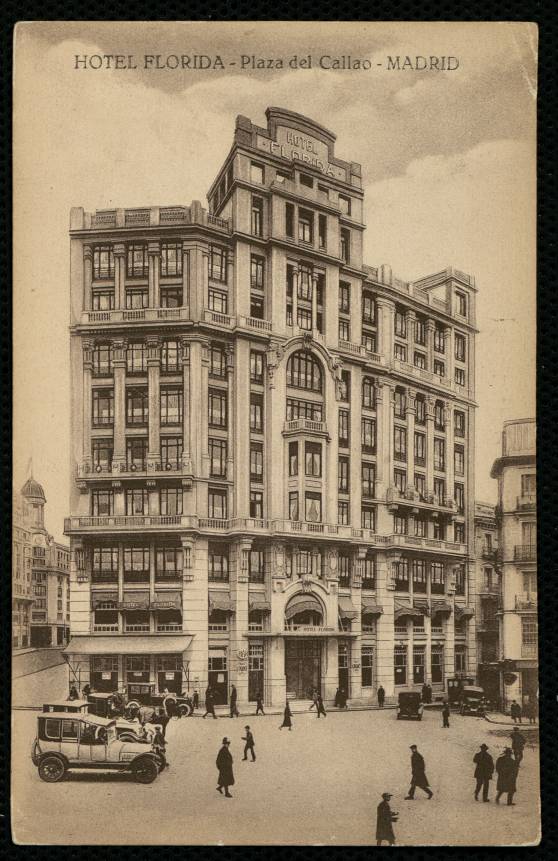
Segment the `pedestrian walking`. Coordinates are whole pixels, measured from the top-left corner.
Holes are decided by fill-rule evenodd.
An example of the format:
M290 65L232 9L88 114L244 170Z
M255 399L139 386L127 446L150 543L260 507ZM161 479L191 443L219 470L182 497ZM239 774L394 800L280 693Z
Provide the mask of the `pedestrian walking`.
M237 706L237 698L238 696L236 687L233 684L231 688L230 703L230 716L231 718L240 716Z
M155 729L152 741L152 748L155 753L159 755L163 763L163 769L169 767L169 764L166 757L166 741L162 732L162 730L159 726L155 726Z
M164 739L166 738L166 730L168 723L170 719L166 712L164 708L160 707L154 721L157 725L161 726L161 732Z
M534 697L530 696L529 697L525 707L525 713L528 718L530 724L535 724L537 715L537 704Z
M443 702L442 711L443 724L442 725L443 728L449 728L450 724L449 722L450 712L450 708L448 703L445 699Z
M282 725L278 728L288 727L290 731L292 728L292 713L288 702L287 700L284 712L284 716Z
M428 687L426 683L425 682L422 686L421 691L421 699L423 703L427 703L428 701Z
M256 702L256 716L261 713L261 714L265 716L265 714L263 704L263 696L261 691L257 693Z
M244 749L243 761L247 761L247 755L250 750L251 753L253 763L256 759L255 751L254 749L255 745L254 738L249 726L245 726L246 736L241 738L246 742Z
M381 846L383 839L387 841L389 845L395 845L395 837L393 829L393 822L397 822L398 813L391 811L389 801L393 796L385 791L382 795L382 800L377 808L377 823L376 834L377 846Z
M415 791L417 787L421 788L427 794L429 801L433 796L425 771L425 760L419 752L416 745L411 745L410 748L412 752L411 759L411 767L412 771L410 788L408 794L404 799L409 800L414 799Z
M204 720L208 713L212 715L215 720L216 718L214 706L214 697L213 692L210 687L207 687L205 695L205 708L206 710L203 716Z
M226 736L222 741L222 746L218 753L216 761L217 768L219 773L217 789L222 795L222 789L225 789L225 797L233 797L229 792L229 787L234 785L233 764L233 759L229 749L230 741Z
M521 725L522 721L522 710L520 704L513 700L510 709L510 714L514 722L515 723L519 722Z
M511 732L511 745L517 767L518 769L523 758L523 753L526 743L526 739L516 725Z
M377 691L377 697L379 709L384 707L385 695L385 691L381 684Z
M313 688L311 696L312 700L311 706L310 704L309 709L310 710L315 707L317 708L318 702L318 693L317 689Z
M325 718L327 715L324 705L322 695L318 693L317 698L317 718L319 719L322 714Z
M507 806L514 806L513 798L516 790L517 769L517 765L515 761L512 757L512 748L506 747L503 754L496 760L497 784L497 793L495 801L498 804L503 793L507 793Z
M427 683L426 687L427 691L427 698L426 702L429 704L433 703L432 702L432 687L430 683Z
M340 688L338 687L336 691L335 697L334 700L334 707L340 707Z
M492 778L494 771L494 762L492 757L488 752L488 746L484 743L480 745L480 751L475 754L473 758L475 766L474 776L476 780L476 785L474 793L475 800L478 800L479 793L482 788L482 798L483 802L489 802L488 794L489 790L489 783Z
M197 689L196 689L193 694L192 704L193 706L193 710L197 710L199 707L199 693Z

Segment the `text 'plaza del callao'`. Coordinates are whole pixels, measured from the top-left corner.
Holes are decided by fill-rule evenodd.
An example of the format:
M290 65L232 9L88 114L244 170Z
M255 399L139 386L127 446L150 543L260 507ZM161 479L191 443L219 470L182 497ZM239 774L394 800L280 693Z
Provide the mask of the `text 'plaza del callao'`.
M216 704L226 704L234 684L240 705L255 702L260 692L266 705L281 707L318 689L327 704L341 688L352 705L370 705L381 685L389 702L401 690L428 684L441 699L453 678L476 676L474 503L475 343L475 280L450 267L409 284L394 277L389 267L363 264L363 195L361 166L336 155L334 134L305 117L280 108L268 108L266 128L237 116L232 147L208 193L208 211L199 203L71 213L71 271L72 463L71 512L64 525L71 545L71 641L66 650L73 683L106 692L121 690L137 701L157 693L213 690Z

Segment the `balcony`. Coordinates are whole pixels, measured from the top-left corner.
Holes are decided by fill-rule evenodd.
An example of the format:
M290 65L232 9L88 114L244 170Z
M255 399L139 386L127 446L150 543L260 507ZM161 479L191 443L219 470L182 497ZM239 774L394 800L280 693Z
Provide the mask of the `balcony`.
M329 440L329 436L326 423L322 421L316 421L305 418L299 418L284 422L283 434L299 433L300 432L317 434L327 437Z
M216 325L222 328L232 329L233 325L233 317L227 314L208 309L204 309L204 322Z
M263 319L251 317L248 317L240 315L238 318L238 327L267 333L272 331L272 325L271 321Z
M516 611L533 612L537 612L538 603L536 594L528 593L530 594L519 594L515 596L515 607Z
M107 515L105 516L85 516L64 518L64 534L93 534L100 531L107 532L124 532L131 531L135 532L139 529L150 531L182 529L188 526L191 518L184 515Z
M486 619L479 622L476 627L476 632L479 634L484 634L497 635L499 628L499 623L497 619Z
M482 547L481 552L482 558L491 561L495 561L497 556L497 552L496 548L492 547L492 545L484 544Z
M189 308L185 307L173 308L118 309L98 311L91 310L82 312L80 321L82 325L94 324L120 324L126 322L134 322L159 323L165 320L181 321L190 319Z
M535 510L536 506L536 493L526 493L528 494L523 494L517 497L516 504L517 509L522 510Z
M381 365L385 365L385 360L383 356L377 353L367 350L365 346L363 345L339 339L338 344L338 349L342 352L350 353L351 355L358 356L365 360L374 364Z
M521 650L521 657L525 659L538 659L538 648L536 643L522 643Z
M444 635L444 630L443 626L436 626L432 625L431 628L431 636L440 637Z
M400 491L396 486L390 486L386 493L386 501L388 505L393 507L404 506L430 511L442 511L449 516L455 511L455 501L449 497L440 499L432 494L422 496L416 489L409 487L404 491Z
M149 633L150 629L149 623L134 624L130 624L124 623L124 633Z
M81 480L106 480L107 476L131 478L163 477L171 473L180 473L184 470L181 463L170 461L160 461L140 464L126 463L103 463L95 465L84 461L76 466L76 479Z
M427 550L440 550L445 553L450 553L454 555L464 556L467 552L467 545L438 539L423 538L407 535L394 534L390 536L384 536L385 543L389 544Z
M93 624L93 633L119 633L119 628L118 624Z
M531 561L536 562L537 554L537 549L535 544L530 544L526 545L514 545L514 561L523 561L521 562Z

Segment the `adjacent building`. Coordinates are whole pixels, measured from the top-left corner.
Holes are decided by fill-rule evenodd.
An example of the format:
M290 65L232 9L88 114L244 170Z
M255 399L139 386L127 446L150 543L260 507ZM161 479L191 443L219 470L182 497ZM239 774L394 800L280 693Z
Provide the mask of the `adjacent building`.
M495 506L485 502L475 502L475 537L477 568L476 580L477 586L476 621L478 666L477 679L491 703L498 704L501 696L501 676L499 622L501 599L501 577L498 559L498 531Z
M32 570L32 541L30 508L25 496L22 492L13 494L12 507L12 649L28 648L31 643L31 608L33 601Z
M536 521L536 426L534 418L504 422L502 437L502 455L493 464L491 476L498 480L498 504L496 509L498 528L498 555L501 572L501 601L499 606L501 675L501 696L504 709L514 699L518 702L536 702L538 693L537 560Z
M268 705L306 697L314 686L329 700L343 686L352 701L372 702L381 683L389 696L429 680L440 697L455 674L476 674L474 474L476 288L473 277L449 267L410 284L394 277L388 266L367 266L362 260L364 198L361 166L336 155L334 134L308 118L279 108L268 108L264 128L239 115L231 148L208 193L208 211L200 203L71 213L71 358L72 376L71 515L64 526L71 542L71 641L66 651L76 680L102 690L125 688L134 698L162 688L213 689L223 704L233 683L243 703L262 692Z

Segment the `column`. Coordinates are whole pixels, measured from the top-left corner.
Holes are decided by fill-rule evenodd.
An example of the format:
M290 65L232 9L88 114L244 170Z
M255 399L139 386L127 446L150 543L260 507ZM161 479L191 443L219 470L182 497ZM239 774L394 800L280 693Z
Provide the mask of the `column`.
M444 687L447 688L447 679L455 675L455 608L454 613L447 621L445 625L444 654ZM455 577L452 572L455 562L451 559L445 566L445 582L447 583ZM474 674L476 676L476 669Z
M125 437L126 415L126 341L114 341L112 347L114 378L114 427L113 450L113 468L125 464L126 454L126 442Z
M160 261L160 245L158 241L148 243L148 308L156 308L160 306L159 287Z
M85 244L83 248L84 266L84 276L83 309L84 311L92 309L92 297L91 293L92 279L92 274L93 254L91 246Z
M432 374L434 365L434 338L435 324L433 320L429 319L426 322L425 326L427 362L427 368Z
M147 339L148 396L148 468L156 469L156 464L160 461L160 344L157 338Z
M299 284L300 274L298 269L293 269L293 279L292 302L292 325L294 330L298 325L298 318L297 314L298 308L298 290Z
M359 546L354 555L354 572L351 581L351 600L358 613L351 623L351 632L357 634L357 638L351 638L349 646L350 650L350 664L349 668L350 686L350 699L358 699L362 698L362 657L361 653L362 639L362 603L361 588L364 570L364 562L367 552L367 546Z
M113 246L114 264L115 273L114 280L114 301L115 309L125 309L125 288L126 266L126 248L124 243L117 243Z
M349 509L349 521L353 528L360 528L361 524L361 449L360 445L361 433L361 423L362 413L361 409L362 399L361 371L356 367L351 367L350 398L350 435L351 443L349 469L350 486Z
M408 388L407 393L406 409L407 429L407 487L413 489L415 484L414 473L414 443L415 421L416 393Z
M198 289L199 313L201 318L203 318L203 309L208 307L209 279L209 253L207 249L204 249L199 257L198 265L201 266L201 271L199 274L201 277L199 283L201 286L201 298L199 295L199 287Z
M427 497L433 493L434 483L433 468L434 470L434 424L435 400L432 396L427 396L426 401L426 487Z
M406 312L406 321L408 352L408 360L409 364L413 365L413 354L415 342L415 327L416 315L414 311L409 308Z
M234 359L236 366L236 377L230 379L229 390L232 411L229 416L230 426L228 450L229 454L228 476L234 480L233 492L235 497L234 511L237 517L249 517L250 480L249 461L250 429L250 341L238 337L235 345L236 353ZM270 418L267 413L271 410L271 404L266 392L264 396L264 478L264 499L266 489L274 486L271 471L271 455L281 461L281 455L275 452L271 436L268 431ZM264 506L264 517L270 515Z
M93 342L87 340L82 341L83 357L83 392L82 399L83 417L82 440L82 457L84 465L91 466L91 431L92 419L91 415L92 401L92 371L93 365L92 358Z
M234 454L236 446L236 435L235 431L236 411L236 392L234 371L235 367L234 345L228 349L226 357L227 379L227 475L228 479L233 475L234 463ZM233 494L229 501L230 505L229 514L230 518L237 516L238 501ZM243 468L246 469L246 463Z
M393 341L394 323L395 307L394 303L388 300L377 298L376 303L378 310L378 350L380 354L384 356L389 363L393 357Z
M394 696L394 647L395 643L394 634L394 585L390 570L392 563L391 557L383 553L378 553L376 570L377 580L377 587L376 591L378 603L383 609L382 614L378 616L376 626L376 687L382 685L388 698Z
M231 567L231 598L234 608L234 612L230 617L229 627L230 629L229 648L230 667L229 672L229 685L234 684L237 688L239 704L246 704L248 700L248 646L249 640L244 636L248 629L248 558L251 546L251 540L240 540L231 545L230 559Z
M238 308L238 304L237 291L241 289L241 285L235 285L234 252L228 252L227 257L227 275L228 301L228 313L231 315L236 315Z
M197 404L191 399L190 384L190 342L184 338L181 343L182 349L183 392L183 445L182 464L183 472L192 473L191 450L191 420L192 412L197 409Z
M444 413L445 436L446 456L446 499L453 500L454 496L454 452L453 429L453 406L451 401L445 402Z
M117 515L126 515L125 496L125 492L121 481L116 480L111 482L111 486L114 492L114 514Z
M449 326L444 329L445 355L446 361L445 366L447 382L452 386L454 379L454 332L453 327Z
M317 303L318 281L318 274L313 272L312 275L312 332L315 333L317 332Z
M182 291L183 295L182 302L182 307L190 307L190 297L189 293L190 285L190 262L189 245L184 241L182 251Z
M208 656L208 577L207 540L188 535L181 537L183 552L183 586L182 603L183 629L193 636L192 644L186 655L189 661L190 691L198 690L202 705L205 690L207 686Z

